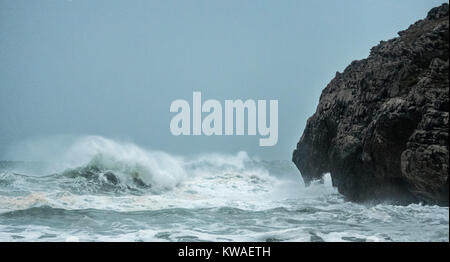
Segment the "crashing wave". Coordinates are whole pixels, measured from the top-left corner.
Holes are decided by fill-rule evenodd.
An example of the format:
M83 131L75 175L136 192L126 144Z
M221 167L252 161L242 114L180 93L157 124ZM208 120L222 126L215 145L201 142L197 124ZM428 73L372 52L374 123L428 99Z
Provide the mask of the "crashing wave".
M47 163L45 168L40 167L40 175L36 175L36 169L32 168L26 170L16 166L8 171L1 181L13 181L20 188L28 188L32 191L52 189L63 190L77 194L131 194L135 195L148 194L160 194L170 191L184 183L184 187L189 187L185 191L207 192L211 194L219 195L227 199L233 196L242 196L242 190L237 192L236 187L244 187L251 191L267 191L279 181L272 176L278 174L268 169L260 160L250 158L244 151L234 155L214 154L202 155L190 158L173 156L163 152L145 150L131 143L124 143L97 136L86 136L73 139L69 142L61 143L60 139L56 141L61 145L49 144L55 142L47 140L43 143L35 142L31 145L24 146L29 151L23 150L18 152L18 156ZM43 158L36 158L41 156L40 148L55 148L55 155L47 155ZM204 188L199 188L201 183L206 183L215 190ZM45 184L45 188L40 188L38 184ZM25 176L20 177L14 173L24 174ZM29 152L30 148L37 152Z

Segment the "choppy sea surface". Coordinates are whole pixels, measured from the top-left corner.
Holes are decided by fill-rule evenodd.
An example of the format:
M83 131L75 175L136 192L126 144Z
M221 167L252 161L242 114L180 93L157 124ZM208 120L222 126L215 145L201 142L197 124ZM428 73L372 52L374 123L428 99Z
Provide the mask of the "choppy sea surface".
M78 138L52 152L53 156L45 161L0 161L0 241L449 241L449 208L416 204L401 206L389 204L354 203L348 202L332 187L330 177L326 175L322 184L318 182L305 189L299 172L290 161L266 161L253 158L242 152L235 155L213 154L187 158L175 156L162 152L145 150L131 143L121 143L101 137L89 136ZM50 155L41 152L37 155Z

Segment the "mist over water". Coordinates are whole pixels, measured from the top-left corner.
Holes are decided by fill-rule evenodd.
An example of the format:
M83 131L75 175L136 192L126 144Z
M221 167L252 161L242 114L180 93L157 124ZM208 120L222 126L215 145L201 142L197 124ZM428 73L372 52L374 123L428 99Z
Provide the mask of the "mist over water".
M326 176L323 184L317 182L306 189L297 170L290 161L266 161L253 158L243 151L236 154L208 154L191 157L174 156L163 152L146 150L133 144L95 136L79 137L60 137L22 143L8 153L10 159L18 160L21 156L24 161L4 161L0 163L0 241L449 241L449 213L446 207L420 205L398 206L387 204L357 204L344 201L343 197L332 187L330 177Z

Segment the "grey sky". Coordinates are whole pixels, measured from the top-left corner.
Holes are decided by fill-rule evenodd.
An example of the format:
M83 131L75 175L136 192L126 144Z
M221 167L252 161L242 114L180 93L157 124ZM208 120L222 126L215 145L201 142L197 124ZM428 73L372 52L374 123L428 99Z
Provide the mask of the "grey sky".
M251 155L272 159L290 159L308 117L314 112L321 91L334 76L336 71L341 71L353 60L366 57L371 47L394 36L413 22L424 17L430 8L439 5L444 1L419 0L289 1L134 1L63 0L17 1L0 0L0 157L13 144L25 139L63 134L82 135L88 134L130 140L143 147L181 154L246 151ZM192 100L192 91L201 91L204 99L279 99L279 141L275 147L258 147L259 136L234 137L172 136L168 125L173 114L169 112L170 103L176 99Z

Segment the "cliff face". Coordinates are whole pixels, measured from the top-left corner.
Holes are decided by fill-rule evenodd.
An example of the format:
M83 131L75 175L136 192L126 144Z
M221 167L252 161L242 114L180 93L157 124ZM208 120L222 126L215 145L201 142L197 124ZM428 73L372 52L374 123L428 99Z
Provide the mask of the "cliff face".
M392 200L402 203L421 202L444 205L449 204L449 146L448 142L449 128L449 24L448 3L430 10L426 18L417 22L404 31L399 32L399 37L385 41L372 48L369 58L352 62L343 73L338 73L322 92L319 104L314 115L308 119L306 127L293 155L293 160L307 184L312 180L321 178L324 173L331 173L333 183L344 196L353 201L378 200Z

